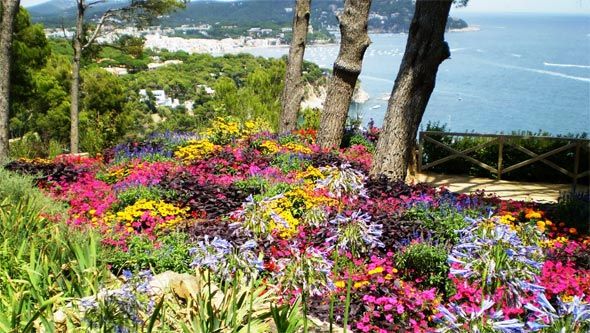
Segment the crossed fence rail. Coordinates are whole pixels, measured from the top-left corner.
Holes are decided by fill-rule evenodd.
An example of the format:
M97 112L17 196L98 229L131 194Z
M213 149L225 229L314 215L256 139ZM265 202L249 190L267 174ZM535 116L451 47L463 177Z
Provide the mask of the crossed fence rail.
M590 175L590 170L580 170L580 161L581 151L583 148L590 149L590 139L560 137L492 134L465 133L453 132L427 131L420 131L419 138L418 170L422 172L433 167L457 158L461 158L495 174L498 180L502 180L502 175L524 167L533 163L540 162L561 173L572 179L572 187L574 192L579 179ZM438 137L472 137L489 138L490 140L479 145L462 150L458 150L446 144L435 139ZM536 153L526 148L518 142L525 140L534 140L548 140L564 142L564 144L559 147L543 153ZM467 154L495 145L498 145L497 167L494 167ZM437 147L449 152L448 156L423 164L424 143L429 142ZM568 150L575 151L574 160L573 172L555 163L547 158ZM503 151L505 146L509 146L529 156L530 158L509 166L504 166L503 159L504 155Z

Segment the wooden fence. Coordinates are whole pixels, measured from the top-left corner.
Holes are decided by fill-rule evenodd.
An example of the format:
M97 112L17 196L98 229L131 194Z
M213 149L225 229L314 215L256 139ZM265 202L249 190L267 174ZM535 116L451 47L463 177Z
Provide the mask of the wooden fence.
M583 147L590 148L590 139L556 137L514 135L492 134L462 133L452 132L422 131L419 135L418 170L422 172L436 166L456 158L461 158L495 174L498 180L502 179L502 175L521 168L536 162L540 162L565 175L572 179L572 184L574 191L579 179L586 176L590 176L590 170L579 170L581 151ZM490 140L486 142L470 148L460 151L444 143L437 140L432 137L470 137L489 138ZM557 148L550 151L539 154L528 149L519 144L523 140L549 140L563 142L564 144ZM497 167L493 167L469 155L471 153L493 145L498 145ZM438 148L448 151L450 155L428 163L423 165L424 142L432 143ZM509 166L503 166L503 151L505 146L509 146L531 157L530 158ZM573 172L549 160L548 157L571 149L575 153L574 159Z

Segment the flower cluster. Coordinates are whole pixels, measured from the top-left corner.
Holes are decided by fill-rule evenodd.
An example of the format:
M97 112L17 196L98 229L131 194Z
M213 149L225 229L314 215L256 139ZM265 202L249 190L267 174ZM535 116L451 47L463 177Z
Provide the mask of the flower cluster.
M255 252L258 246L254 240L249 240L239 246L235 246L227 240L216 237L210 240L207 234L204 239L198 243L196 247L190 249L189 253L192 258L191 267L210 270L224 278L231 278L237 270L253 274L263 269L263 264L260 253Z
M155 299L149 284L152 278L151 271L144 271L134 276L130 271L123 271L123 277L126 281L119 289L110 289L104 288L95 296L83 298L78 302L78 309L83 314L83 318L89 329L97 329L100 331L131 332L142 326L145 321L151 314L154 309Z
M131 205L126 207L107 220L113 219L111 223L124 225L128 232L140 232L144 231L149 232L155 231L161 229L171 228L182 220L185 216L188 208L180 208L166 202L141 199Z
M205 138L200 140L194 140L188 141L186 146L180 148L173 154L178 158L182 160L187 163L189 163L193 161L202 159L209 156L213 153L220 149L220 146L214 144Z

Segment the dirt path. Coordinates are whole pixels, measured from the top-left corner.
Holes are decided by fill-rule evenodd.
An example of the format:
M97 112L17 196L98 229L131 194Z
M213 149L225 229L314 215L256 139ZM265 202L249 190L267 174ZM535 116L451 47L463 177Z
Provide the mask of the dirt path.
M548 202L556 202L561 192L567 192L572 190L571 184L558 184L536 183L520 182L490 179L486 178L478 178L456 175L428 174L417 174L416 178L416 182L424 182L429 183L435 186L444 186L455 192L464 193L471 192L482 189L490 193L496 193L500 198L507 199ZM588 186L583 186L577 185L576 191L588 191Z

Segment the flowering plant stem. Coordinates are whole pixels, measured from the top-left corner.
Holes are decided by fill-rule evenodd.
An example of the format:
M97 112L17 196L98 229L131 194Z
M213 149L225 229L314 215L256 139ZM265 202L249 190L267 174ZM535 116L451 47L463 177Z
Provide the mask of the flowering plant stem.
M329 333L333 333L334 310L335 302L335 297L334 292L330 293L329 308ZM335 257L334 255L334 267L338 267L338 263L339 253L337 250Z
M308 268L306 264L305 265L305 260L302 260L303 271L304 273L305 285L302 289L302 293L303 317L303 332L306 333L308 332L308 320L307 315L308 317L307 296L307 292L306 288L309 284L309 279Z
M329 333L333 333L334 309L334 295L332 294L330 295L329 312Z
M343 323L343 333L346 333L348 324L351 295L352 279L351 275L352 273L350 269L348 271L348 276L347 280L345 304Z
M251 320L252 312L254 297L254 278L252 277L250 278L249 287L250 294L249 301L249 306L247 318L247 333L251 333Z

